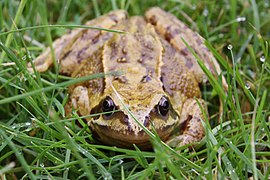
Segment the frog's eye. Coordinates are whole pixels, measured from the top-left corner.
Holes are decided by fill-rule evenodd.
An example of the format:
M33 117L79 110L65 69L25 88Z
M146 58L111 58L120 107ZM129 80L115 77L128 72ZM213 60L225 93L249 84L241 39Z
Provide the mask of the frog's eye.
M110 112L105 114L103 115L107 117L108 117L112 115L114 112L113 112L116 108L116 107L113 101L110 97L107 96L103 101L102 104L102 111L105 112Z
M167 97L163 96L160 100L157 107L158 112L161 116L165 116L167 115L169 111L170 105L169 101Z

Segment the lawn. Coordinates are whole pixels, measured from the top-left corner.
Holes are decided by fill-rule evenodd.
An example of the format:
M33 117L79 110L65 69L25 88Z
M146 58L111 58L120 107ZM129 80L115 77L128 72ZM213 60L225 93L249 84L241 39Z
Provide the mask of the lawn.
M165 1L159 0L138 1L134 0L94 0L90 1L70 0L65 1L49 0L30 1L24 0L0 0L0 179L178 179L270 179L270 104L270 62L269 58L270 26L270 0L232 0L228 1L206 0L169 0ZM65 116L64 106L68 99L67 86L94 78L102 78L104 74L94 74L84 78L74 79L58 74L58 68L57 64L44 73L31 74L27 69L27 64L35 59L40 54L57 38L64 34L70 29L87 27L82 26L85 22L115 9L126 9L129 15L141 15L152 6L158 6L173 14L206 39L205 44L212 52L221 66L222 72L228 84L228 92L222 87L220 79L214 79L210 77L211 81L201 86L202 94L208 105L209 119L204 125L206 133L205 137L200 143L187 147L171 148L159 140L154 133L150 133L153 150L146 151L139 148L129 149L113 147L95 143L90 130L84 123L81 117L75 114L71 117ZM85 126L79 128L78 123Z

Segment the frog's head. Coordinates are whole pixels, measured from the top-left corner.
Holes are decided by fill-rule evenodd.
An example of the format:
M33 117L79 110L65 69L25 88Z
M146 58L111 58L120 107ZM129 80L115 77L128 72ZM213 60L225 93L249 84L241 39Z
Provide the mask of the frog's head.
M146 147L150 145L149 141L149 137L142 128L142 125L150 130L154 129L163 140L167 139L178 120L178 116L173 108L168 95L164 91L160 82L154 79L150 81L124 85L118 81L113 81L104 93L104 95L92 113L105 113L94 117L92 121L90 121L90 125L97 138L104 143L124 147L131 147L135 144L141 147Z

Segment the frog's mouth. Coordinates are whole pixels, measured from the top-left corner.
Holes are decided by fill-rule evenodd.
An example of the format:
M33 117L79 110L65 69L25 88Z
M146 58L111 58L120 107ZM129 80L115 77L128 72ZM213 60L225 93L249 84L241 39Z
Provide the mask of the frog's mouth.
M92 124L91 129L92 129L94 138L99 141L103 143L108 145L126 148L134 148L134 144L139 147L143 149L147 149L151 148L150 138L148 134L143 130L142 130L138 132L124 130L120 131L112 129L111 127L105 126L97 126ZM161 139L161 140L166 141L171 133L172 132L172 128L168 127L165 128L156 130L157 133Z
M115 114L113 119L107 119L101 118L94 120L88 122L93 133L94 138L103 143L108 145L126 148L134 148L134 144L142 149L147 149L151 148L150 137L140 126L132 117L126 115L122 112L118 112ZM172 115L168 120L161 119L155 116L154 111L144 118L148 119L147 121L143 121L143 125L150 131L154 129L158 135L161 140L166 141L173 131L177 121L177 119L172 119ZM134 123L131 127L130 123Z

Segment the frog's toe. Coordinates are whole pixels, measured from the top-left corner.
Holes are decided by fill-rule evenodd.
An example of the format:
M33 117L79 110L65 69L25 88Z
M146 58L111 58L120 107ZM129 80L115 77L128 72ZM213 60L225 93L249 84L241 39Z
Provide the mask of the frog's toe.
M201 121L205 121L203 114L199 105L195 99L189 98L191 99L186 100L183 106L181 117L181 123L182 121L181 127L181 131L179 136L174 137L173 136L171 140L167 141L167 144L172 147L178 147L189 144L193 143L198 142L204 137L204 128ZM205 112L206 114L207 112L206 103L202 99L198 99L198 102L203 106L201 106Z
M171 147L180 147L185 145L194 143L195 142L199 142L197 141L201 140L196 137L186 134L182 134L182 135L177 136L167 141L166 140L166 144L167 144Z

